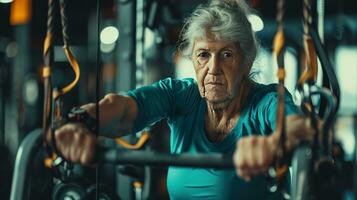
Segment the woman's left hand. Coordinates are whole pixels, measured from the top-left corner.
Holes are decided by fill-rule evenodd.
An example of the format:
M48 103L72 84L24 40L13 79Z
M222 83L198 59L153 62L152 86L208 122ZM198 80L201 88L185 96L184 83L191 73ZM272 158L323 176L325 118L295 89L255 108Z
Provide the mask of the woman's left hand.
M278 140L275 133L269 136L255 136L243 137L237 142L237 146L235 152L233 156L233 160L236 168L237 175L247 181L249 181L252 177L267 171L276 155L278 146Z
M236 149L233 158L234 163L236 168L237 174L239 176L246 180L250 180L254 176L262 173L267 172L273 161L276 157L277 153L280 134L274 133L268 136L252 136L244 137L238 140ZM310 120L298 115L291 115L286 117L286 140L284 143L285 147L288 152L292 151L299 143L302 140L312 141L315 132L311 125ZM319 127L323 126L322 125L321 121L319 121Z

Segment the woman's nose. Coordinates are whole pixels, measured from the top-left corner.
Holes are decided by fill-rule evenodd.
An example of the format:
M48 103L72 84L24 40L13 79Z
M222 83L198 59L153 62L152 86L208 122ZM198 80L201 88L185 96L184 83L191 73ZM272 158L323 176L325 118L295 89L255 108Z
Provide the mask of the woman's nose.
M209 62L208 71L208 73L213 74L219 74L221 73L221 69L219 59L218 60L217 56L212 56Z

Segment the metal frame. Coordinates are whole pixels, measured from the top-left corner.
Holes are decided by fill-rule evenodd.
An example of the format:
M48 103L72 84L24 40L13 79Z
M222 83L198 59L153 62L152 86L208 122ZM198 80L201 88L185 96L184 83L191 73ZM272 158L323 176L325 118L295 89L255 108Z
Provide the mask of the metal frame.
M117 2L118 4L117 20L120 36L117 42L116 56L117 60L118 66L116 78L116 91L127 91L131 89L135 88L136 82L136 1L132 0L122 0ZM133 199L132 182L130 177L122 175L119 173L117 173L116 178L116 190L122 199ZM130 135L125 138L130 140Z
M43 145L42 134L42 129L36 129L28 134L21 143L21 144L17 152L14 169L13 178L11 189L10 200L24 200L29 199L29 193L30 195L29 187L29 183L31 179L31 173L33 165L32 161L36 154Z
M226 155L218 153L200 153L192 154L188 153L174 154L161 153L152 151L136 151L119 149L119 150L114 149L102 150L97 151L97 157L99 162L115 164L128 164L139 165L162 166L176 166L187 167L210 168L234 168L233 159L233 155Z
M122 164L149 165L162 166L166 166L170 165L174 166L193 167L216 168L234 168L232 156L226 156L222 154L215 153L211 154L190 154L186 153L174 155L147 151L141 151L119 150L114 148L106 149L98 147L96 157L97 161L104 163L108 163L117 165ZM29 198L30 193L29 188L31 177L31 173L33 166L33 159L42 147L43 149L42 130L40 129L36 129L27 135L22 142L18 150L16 158L12 184L10 200L25 200ZM123 194L120 195L123 199Z
M312 150L309 144L301 144L294 152L291 165L292 169L292 173L291 186L290 190L291 192L291 199L296 200L307 200L309 196L309 185L311 172L311 168Z

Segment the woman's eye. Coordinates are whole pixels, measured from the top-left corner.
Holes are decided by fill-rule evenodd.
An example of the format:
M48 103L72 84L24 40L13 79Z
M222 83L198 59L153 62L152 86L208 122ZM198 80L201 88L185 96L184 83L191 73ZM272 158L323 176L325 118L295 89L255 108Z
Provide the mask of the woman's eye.
M223 52L223 56L224 58L228 58L232 57L232 53L230 52Z
M209 53L207 52L202 52L198 54L198 57L201 58L205 58L209 57Z

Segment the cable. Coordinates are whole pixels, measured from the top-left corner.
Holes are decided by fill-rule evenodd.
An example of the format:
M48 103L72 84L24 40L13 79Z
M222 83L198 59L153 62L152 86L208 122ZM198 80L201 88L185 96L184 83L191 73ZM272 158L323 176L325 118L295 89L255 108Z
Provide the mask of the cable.
M48 0L47 23L47 30L46 35L43 46L43 65L44 65L41 69L41 77L44 83L44 101L43 114L42 125L44 137L44 144L45 142L47 156L50 157L55 147L55 141L53 135L53 131L49 131L51 127L52 105L52 89L51 74L51 70L53 62L53 40L54 20L54 16L55 0Z
M101 61L100 50L100 42L99 38L100 30L100 17L101 19L100 12L100 2L101 1L97 0L97 6L96 4L97 10L96 9L97 19L97 46L96 57L97 61L96 66L96 124L96 129L95 133L98 138L100 127L100 111L99 107L100 93L101 73L101 69L100 65ZM95 178L96 176L96 180L95 189L96 187L95 199L98 200L99 194L99 184L98 182L99 178L99 174L98 165L96 168L96 173Z

